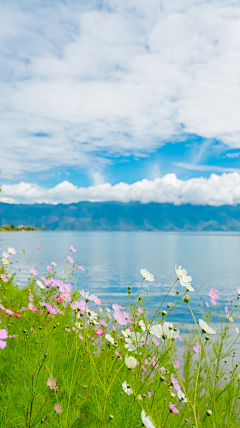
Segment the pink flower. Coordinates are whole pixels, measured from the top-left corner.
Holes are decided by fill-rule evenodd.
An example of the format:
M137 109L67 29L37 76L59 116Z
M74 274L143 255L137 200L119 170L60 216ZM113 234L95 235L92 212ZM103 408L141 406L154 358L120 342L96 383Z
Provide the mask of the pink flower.
M238 286L237 291L240 296L240 287L239 288Z
M3 293L3 298L7 298L6 297Z
M61 294L57 294L56 298L58 302L62 302L63 300L60 295Z
M62 413L62 408L59 404L55 404L54 409L57 413Z
M53 308L52 307L50 304L47 304L46 306L49 313L52 314L57 314L56 310Z
M70 249L70 251L75 252L77 252L76 248L75 250L74 248L71 244Z
M115 310L113 316L117 322L121 325L126 325L127 323L127 321L123 314L118 310L119 311Z
M99 322L102 326L107 327L108 325L104 320L100 320L100 322Z
M85 269L81 266L77 266L77 268L83 271L85 271Z
M213 299L211 299L211 303L215 306L217 303L217 301Z
M0 274L0 276L3 282L8 282L8 280L5 275L6 274Z
M8 338L10 338L10 339L18 337L18 335L9 335Z
M84 337L80 334L79 333L79 338L80 340L84 340Z
M32 328L31 326L30 331L33 332L34 330L33 326Z
M53 270L52 266L48 265L50 266L47 266L47 270L50 272L54 271Z
M74 260L69 256L68 255L67 259L69 263L74 263Z
M228 307L226 305L225 307L225 311L227 314L228 310Z
M5 329L1 329L0 332L0 349L4 349L7 345L7 344L8 343L3 340L1 339L7 339L8 335L7 330Z
M178 391L180 390L180 386L177 381L174 377L173 373L172 375L171 373L171 382L174 388Z
M116 331L117 330L115 326L113 324L112 329L115 333Z
M116 303L117 304L113 304L112 307L114 310L119 311L124 308L121 307L121 306Z
M160 344L153 335L152 342L157 346L161 345Z
M180 364L180 363L177 359L175 363L174 361L174 368L177 369L179 368Z
M51 376L48 380L47 382L47 386L51 387L49 388L52 389L56 389L54 390L58 389L58 386L56 386L56 379Z
M42 248L39 244L38 247L38 249L41 249Z
M106 333L101 329L100 329L94 333L99 336L102 336Z
M208 308L209 306L208 302L205 302L205 304Z
M35 269L31 269L30 267L30 273L35 276L37 276L38 275L38 271Z
M182 337L181 339L180 335L177 336L180 341L182 342Z
M117 351L115 351L115 354L120 358L118 359L122 359L122 354L121 354Z
M211 288L209 292L209 297L210 295L211 299L215 300L219 297L219 293L217 289L216 291L214 288Z
M196 344L193 348L193 349L195 353L199 353L199 345L197 342Z
M72 331L68 328L65 328L65 331L70 332Z
M150 392L148 392L147 398L150 400L152 396L152 393Z
M176 409L174 405L170 402L169 404L170 412L173 413L179 413L179 410Z

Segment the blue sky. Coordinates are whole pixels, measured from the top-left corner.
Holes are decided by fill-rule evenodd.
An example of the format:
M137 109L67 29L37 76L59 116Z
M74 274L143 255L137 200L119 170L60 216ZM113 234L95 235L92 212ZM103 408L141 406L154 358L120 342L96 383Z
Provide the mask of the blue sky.
M0 6L3 24L0 30L0 58L2 66L0 74L0 160L2 193L0 199L4 202L76 202L80 200L132 200L180 203L195 203L215 205L240 203L240 123L239 119L240 103L239 65L240 61L240 6L233 0L196 1L180 0L146 0L66 1L57 0L51 2L21 0L8 2L3 0ZM146 191L153 196L145 198ZM215 192L221 195L216 200ZM125 187L118 183L127 183Z

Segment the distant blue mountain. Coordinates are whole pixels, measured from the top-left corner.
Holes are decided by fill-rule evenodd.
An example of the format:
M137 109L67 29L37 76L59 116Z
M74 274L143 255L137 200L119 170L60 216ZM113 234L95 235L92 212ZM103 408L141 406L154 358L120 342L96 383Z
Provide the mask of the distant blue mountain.
M0 225L10 224L19 225L30 225L36 227L40 227L44 225L51 230L143 230L153 231L155 230L174 231L211 231L215 230L230 231L240 231L240 205L215 207L211 206L196 206L188 204L179 206L175 206L171 204L163 204L155 203L143 204L136 202L127 203L107 202L96 203L86 202L81 202L67 205L61 204L56 205L40 204L27 205L23 204L18 204L20 205L0 203Z

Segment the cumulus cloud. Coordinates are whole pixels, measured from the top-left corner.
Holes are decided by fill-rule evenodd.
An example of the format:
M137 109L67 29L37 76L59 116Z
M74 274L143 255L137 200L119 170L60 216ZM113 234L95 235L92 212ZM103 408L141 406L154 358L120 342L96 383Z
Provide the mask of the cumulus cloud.
M138 201L144 204L152 202L165 203L171 203L175 205L180 205L189 203L195 205L211 205L215 206L240 204L240 174L236 172L232 173L219 175L213 174L208 178L193 178L185 181L177 178L175 174L168 174L161 178L157 178L151 181L146 179L134 183L130 185L122 182L113 186L108 183L100 184L86 188L82 187L78 188L67 180L48 190L33 184L21 182L21 183L10 185L3 184L0 196L0 201L4 202L45 203L55 204L60 203L68 204L83 201L97 202L104 201L116 201L126 203L132 201Z
M102 166L117 155L146 154L155 150L167 141L177 141L191 134L218 140L234 148L240 148L240 97L239 74L240 52L240 5L234 0L171 1L167 0L147 2L143 0L105 0L98 9L94 0L83 2L54 0L50 2L1 1L0 55L1 65L0 98L1 107L0 116L1 165L7 178L11 179L26 172L37 172L60 166L85 167L90 169L97 163Z

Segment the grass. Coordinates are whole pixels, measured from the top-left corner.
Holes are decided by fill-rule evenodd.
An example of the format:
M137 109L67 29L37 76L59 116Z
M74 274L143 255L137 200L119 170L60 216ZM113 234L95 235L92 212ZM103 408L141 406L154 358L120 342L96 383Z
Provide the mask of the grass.
M210 325L213 315L218 319L217 334L209 334L201 330L191 308L191 303L184 287L179 286L179 281L168 291L176 290L176 294L166 312L163 308L165 300L159 303L159 310L148 320L145 305L146 297L142 295L142 289L135 302L131 302L131 287L128 288L129 305L119 311L107 308L103 303L96 305L92 299L84 299L79 293L73 272L81 272L74 263L60 264L41 279L40 275L30 276L25 288L19 288L13 280L11 257L7 266L0 265L1 328L8 331L8 336L17 335L13 338L2 339L8 344L1 351L0 368L1 381L0 394L0 427L47 427L96 428L103 427L120 428L160 427L237 428L240 424L240 369L236 355L235 343L239 335L234 329L238 311L238 295L228 308L228 313L234 321L226 317L225 309L214 305L207 309L201 302L204 320ZM177 326L165 324L171 320L172 311L179 305L188 305L195 327L180 334L180 339L171 337L179 336ZM184 340L184 352L179 369L176 354L181 336ZM165 326L159 338L150 333L153 324L160 324ZM134 369L128 369L124 358L131 355L139 362ZM121 326L115 318L119 312L126 313L120 320L129 316L132 322ZM128 335L135 350L126 350L127 339L122 332L129 328L134 331ZM176 391L180 388L188 402L180 400ZM73 286L70 292L62 285L70 282ZM126 381L128 387L124 390L122 384ZM140 418L144 411L148 419ZM35 282L40 279L43 289ZM178 413L170 411L171 404ZM53 385L52 389L47 385L51 380ZM92 309L85 311L84 304ZM40 305L46 302L49 306ZM140 334L135 337L134 332Z

